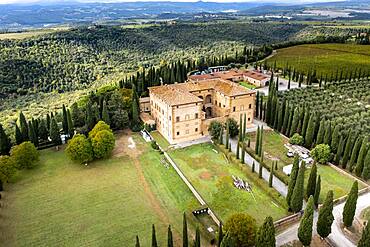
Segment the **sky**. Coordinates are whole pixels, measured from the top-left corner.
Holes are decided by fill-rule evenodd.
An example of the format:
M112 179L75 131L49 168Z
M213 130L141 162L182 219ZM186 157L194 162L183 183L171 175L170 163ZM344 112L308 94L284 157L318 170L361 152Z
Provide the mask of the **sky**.
M204 0L202 1L221 2L263 2L272 2L279 3L277 2L292 3L296 3L294 4L301 3L324 2L330 2L337 1L339 0L283 0L281 1L267 0L218 0ZM22 3L31 3L42 2L44 3L53 2L74 1L72 0L20 0L0 0L0 4ZM77 0L75 1L82 2L126 2L145 1L157 1L155 0ZM162 1L183 2L194 2L199 0L160 0Z

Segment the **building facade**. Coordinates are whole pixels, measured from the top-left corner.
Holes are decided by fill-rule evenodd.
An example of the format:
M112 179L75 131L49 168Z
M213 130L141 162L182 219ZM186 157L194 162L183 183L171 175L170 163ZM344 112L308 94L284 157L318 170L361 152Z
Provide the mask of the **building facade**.
M208 134L208 128L211 121L216 120L223 122L228 118L233 118L239 122L240 116L246 114L247 125L251 126L253 121L255 105L255 91L247 89L232 81L216 78L218 79L212 79L197 81L188 81L183 83L159 86L149 88L150 106L150 110L151 116L155 122L157 130L172 144L194 140Z

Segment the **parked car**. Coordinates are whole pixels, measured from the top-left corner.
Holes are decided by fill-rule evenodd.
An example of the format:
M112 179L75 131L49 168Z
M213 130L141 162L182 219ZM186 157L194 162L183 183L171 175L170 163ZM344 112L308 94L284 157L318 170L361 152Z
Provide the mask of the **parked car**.
M288 151L286 155L288 156L286 157L294 157L294 152L292 151Z

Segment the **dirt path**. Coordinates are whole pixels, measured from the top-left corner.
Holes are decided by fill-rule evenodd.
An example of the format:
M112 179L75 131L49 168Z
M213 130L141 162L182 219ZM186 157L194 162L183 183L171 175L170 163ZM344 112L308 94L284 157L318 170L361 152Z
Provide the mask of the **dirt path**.
M146 196L150 203L153 210L158 217L164 224L169 225L170 221L167 214L163 209L160 202L157 197L153 192L150 187L150 186L145 177L144 172L141 165L139 161L139 157L143 151L136 144L132 138L131 131L126 131L118 135L116 142L116 147L114 151L113 150L113 155L117 157L124 156L129 156L133 162L139 178L139 182L144 190ZM177 231L173 230L174 240L179 243L181 239Z

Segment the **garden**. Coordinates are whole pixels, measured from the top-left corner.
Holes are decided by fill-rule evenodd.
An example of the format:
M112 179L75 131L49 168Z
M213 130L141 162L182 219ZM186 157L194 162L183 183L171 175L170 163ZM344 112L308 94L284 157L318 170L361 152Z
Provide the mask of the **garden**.
M262 180L258 180L258 174L250 172L250 169L243 165L246 169L243 169L233 162L229 155L225 155L219 148L210 143L204 143L181 149L176 149L169 152L169 154L174 160L185 175L219 217L224 221L232 214L238 212L248 213L255 218L258 224L262 223L266 216L271 215L275 221L287 215L287 211L284 198L280 197L271 198L270 193L277 193L274 189L268 188L267 184ZM242 180L248 184L251 188L251 192L241 189L236 188L233 183L234 178Z

